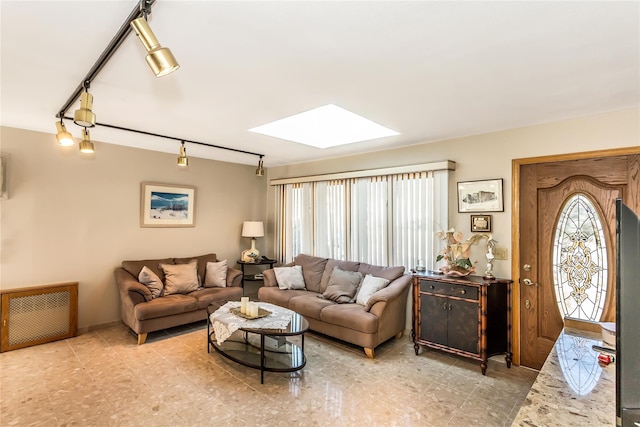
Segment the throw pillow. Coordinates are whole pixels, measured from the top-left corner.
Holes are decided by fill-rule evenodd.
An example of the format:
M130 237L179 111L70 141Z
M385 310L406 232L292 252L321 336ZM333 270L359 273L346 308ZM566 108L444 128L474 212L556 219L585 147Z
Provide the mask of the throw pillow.
M226 287L227 265L227 260L223 260L219 262L207 262L206 266L206 270L204 284L204 288L215 287Z
M275 267L274 270L279 289L288 290L306 290L305 285L304 278L302 272L302 266L297 265L290 267Z
M369 300L374 293L386 287L390 283L389 280L383 278L377 277L367 274L364 278L357 294L356 303L361 305L366 306Z
M165 290L164 295L167 295L181 293L188 293L197 290L199 287L199 283L197 271L197 261L193 261L186 264L160 264L160 267L163 271L165 275Z
M329 279L327 287L323 294L324 298L340 303L352 303L357 292L362 278L362 274L358 272L344 271L337 267L334 268Z
M162 281L151 269L144 265L138 277L138 281L148 287L151 293L152 299L159 297L161 295L164 285Z

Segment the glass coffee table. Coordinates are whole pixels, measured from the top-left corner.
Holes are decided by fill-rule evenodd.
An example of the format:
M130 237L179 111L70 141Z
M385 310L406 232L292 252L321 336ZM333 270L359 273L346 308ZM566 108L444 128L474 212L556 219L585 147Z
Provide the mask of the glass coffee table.
M247 326L241 328L220 344L217 343L213 326L211 320L211 315L227 302L213 302L207 309L207 351L210 352L211 347L221 355L241 365L261 370L261 384L264 384L264 372L292 372L300 370L306 365L306 358L304 354L304 335L309 329L309 322L301 315L292 311L291 321L285 329L255 329L250 327L250 321ZM300 345L290 342L289 337L300 336Z

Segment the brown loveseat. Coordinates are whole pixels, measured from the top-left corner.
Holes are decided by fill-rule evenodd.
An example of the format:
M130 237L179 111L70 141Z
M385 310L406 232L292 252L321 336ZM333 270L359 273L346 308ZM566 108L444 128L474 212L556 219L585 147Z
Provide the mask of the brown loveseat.
M239 300L243 293L241 285L242 277L242 271L231 268L226 268L226 283L222 282L223 287L204 287L207 263L217 263L216 254L207 254L202 256L182 258L171 258L148 260L123 261L121 267L115 269L115 277L119 290L121 305L121 316L123 323L138 335L138 345L143 344L147 338L147 333L206 319L206 307L216 300ZM161 288L166 280L164 272L160 265L171 265L190 264L193 260L197 260L197 289L186 293L176 293L169 295L164 295L164 290L156 292L160 295L155 297L150 288L139 281L140 274L145 266L154 273L162 281Z
M400 338L405 328L406 320L406 307L411 280L411 275L404 275L404 267L381 267L363 263L322 258L299 254L289 266L301 266L305 290L280 289L273 269L263 271L265 286L258 290L258 300L267 302L291 309L307 318L312 330L337 338L362 347L369 358L374 358L374 348L392 337ZM323 296L328 286L335 267L347 272L360 272L363 276L370 275L391 281L386 287L374 293L365 305L354 303L337 303Z

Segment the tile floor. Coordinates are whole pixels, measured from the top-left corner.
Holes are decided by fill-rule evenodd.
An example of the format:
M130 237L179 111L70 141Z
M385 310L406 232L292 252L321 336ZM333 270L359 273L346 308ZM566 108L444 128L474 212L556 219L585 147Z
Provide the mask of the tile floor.
M376 360L368 360L360 349L311 333L307 334L305 345L308 362L303 370L294 374L265 373L265 385L260 384L259 371L240 366L206 349L206 322L149 334L146 344L137 347L135 337L123 326L115 326L90 332L74 338L0 354L0 426L7 426L271 426L295 425L306 426L466 426L471 425L510 426L537 373L517 366L507 370L502 357L491 358L486 376L481 375L478 363L442 352L426 351L416 356L409 338L394 339L376 348Z

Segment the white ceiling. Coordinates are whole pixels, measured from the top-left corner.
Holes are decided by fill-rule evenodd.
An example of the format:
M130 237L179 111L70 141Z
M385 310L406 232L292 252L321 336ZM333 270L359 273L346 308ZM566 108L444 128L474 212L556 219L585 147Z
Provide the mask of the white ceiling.
M156 79L144 61L144 49L132 32L91 85L97 121L264 154L267 167L384 149L638 107L640 102L640 1L433 2L355 2L347 1L287 2L156 1L148 22L162 44L170 48L182 67L175 73ZM55 134L55 115L81 81L138 2L134 1L1 1L1 124ZM249 128L330 103L335 104L401 133L397 136L332 148L320 149L249 132ZM93 140L178 154L178 142L99 127L91 130ZM187 144L187 155L255 165L257 157ZM69 130L79 137L80 129L68 121ZM76 102L67 115L78 107Z

